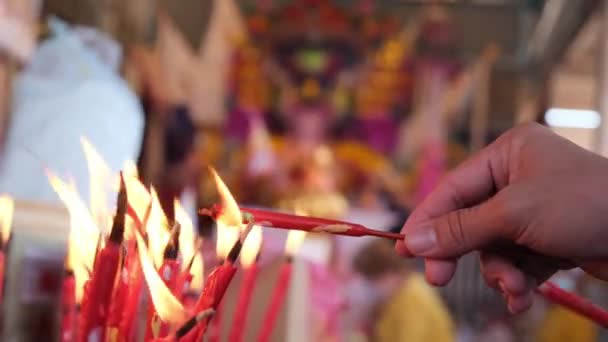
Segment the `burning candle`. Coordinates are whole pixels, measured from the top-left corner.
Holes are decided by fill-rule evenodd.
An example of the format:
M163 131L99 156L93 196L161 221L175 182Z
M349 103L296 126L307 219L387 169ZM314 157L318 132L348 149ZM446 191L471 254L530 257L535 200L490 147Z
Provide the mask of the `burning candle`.
M116 307L120 314L120 320L118 324L118 336L120 340L130 341L134 340L134 328L138 311L143 284L143 275L141 265L138 254L137 242L135 236L135 231L141 234L147 230L147 226L151 215L153 203L150 195L137 178L137 173L133 170L125 179L129 203L128 215L130 219L131 228L131 239L126 243L127 250L125 263L126 273L126 279L119 283L123 291L126 291L123 303L120 307ZM141 213L141 219L137 214Z
M199 251L201 240L195 238L196 234L191 218L178 200L175 200L174 205L175 216L176 220L181 226L179 237L179 242L182 264L177 286L179 290L176 294L181 301L194 286L194 290L199 292L202 288L203 274L204 274L202 259Z
M266 342L270 340L275 324L284 302L290 283L292 268L292 260L293 256L305 238L306 232L298 230L293 230L289 232L286 244L286 257L285 261L281 267L278 279L277 280L269 306L266 312L262 327L259 334L257 341L262 342Z
M116 213L108 241L106 245L99 253L96 257L91 277L85 285L85 291L82 303L81 326L79 334L79 341L105 341L105 329L114 287L114 280L119 268L120 255L124 232L127 206L127 197L125 184L121 174L121 181L120 190L118 196Z
M241 251L242 245L252 227L253 223L249 224L246 228L241 231L243 225L240 209L224 183L214 170L210 168L210 171L214 177L222 203L224 209L221 214L216 217L217 229L217 250L218 258L224 261L210 273L205 283L205 286L195 307L195 312L201 312L205 310L212 309L217 310L222 299L237 269L234 264ZM209 319L205 319L198 324L196 328L183 337L182 341L201 341L207 329Z
M181 297L182 288L179 288L180 264L179 260L177 259L179 247L178 239L179 233L179 224L177 223L174 227L168 244L164 252L164 259L162 264L158 271L163 281L169 289L177 298ZM153 306L149 306L147 324L146 340L150 340L153 338L159 338L166 337L169 333L169 326L159 320L159 318L155 311Z
M230 333L229 342L238 342L242 341L244 329L246 327L249 305L254 288L258 272L257 258L262 242L262 232L261 227L255 225L252 229L244 243L240 260L244 271L243 280L240 289Z
M171 327L177 328L183 324L188 320L188 316L183 306L177 299L171 291L166 285L158 273L152 262L150 254L140 233L138 231L136 234L139 258L143 274L150 293L150 296L156 312L161 321L168 324Z

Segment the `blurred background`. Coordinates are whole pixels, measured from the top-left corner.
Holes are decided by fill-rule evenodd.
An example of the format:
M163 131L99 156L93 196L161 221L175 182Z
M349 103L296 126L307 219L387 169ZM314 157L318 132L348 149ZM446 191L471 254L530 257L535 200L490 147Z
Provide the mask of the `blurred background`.
M72 177L86 195L86 164L80 151L79 138L85 135L107 160L113 170L121 169L124 159L136 160L143 182L154 185L169 216L177 196L193 210L217 203L218 197L205 166L216 167L240 204L265 207L363 223L373 228L398 231L412 209L431 191L445 172L513 126L533 121L548 125L559 134L594 152L608 155L608 16L608 3L600 0L241 0L0 0L0 190L23 200L59 201L46 183L42 165ZM570 341L608 341L606 331L565 310L539 300L525 316L509 316L500 296L485 288L474 254L463 258L455 279L447 288L433 289L419 280L420 265L395 258L388 245L372 240L310 236L302 252L315 267L311 273L314 341L322 341ZM554 280L567 290L578 291L601 305L608 304L608 287L574 271L557 275ZM215 234L211 220L199 216L199 234L212 246Z

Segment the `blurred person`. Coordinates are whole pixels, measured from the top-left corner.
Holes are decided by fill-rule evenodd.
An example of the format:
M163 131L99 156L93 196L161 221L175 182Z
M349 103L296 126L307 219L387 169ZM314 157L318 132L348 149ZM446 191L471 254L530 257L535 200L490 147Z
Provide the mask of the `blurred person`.
M201 164L195 149L196 128L188 110L185 106L176 106L169 111L164 129L164 165L163 170L154 186L158 192L159 198L166 215L170 220L174 220L174 199L178 199L184 194L187 189L195 189L200 176L201 168Z
M12 79L16 71L30 59L36 47L36 30L37 18L39 14L41 2L34 0L4 0L0 2L0 146L4 146L4 141L9 121L11 90Z
M375 239L360 250L353 260L353 267L356 272L362 275L369 291L366 295L371 297L371 308L369 318L371 325L369 333L371 341L382 342L387 341L398 341L419 342L428 341L441 342L454 340L454 329L452 320L448 311L437 292L425 282L422 276L414 271L413 267L408 261L401 258L395 253L391 243L385 240Z
M0 192L8 193L17 199L59 203L59 199L48 183L44 168L50 170L62 177L69 176L74 181L82 198L89 198L89 172L80 141L83 136L88 139L107 163L113 174L117 173L127 160L134 160L139 152L143 126L143 114L137 99L120 76L119 69L122 58L120 46L108 36L92 28L72 27L57 19L50 19L49 24L51 35L37 47L27 64L15 77L12 88L10 112L11 118L4 154L0 168ZM108 191L108 205L113 205L115 200Z
M426 278L431 284L446 285L456 271L456 262L460 256L476 250L480 251L481 270L487 284L502 293L511 312L520 313L532 305L532 290L558 270L579 267L591 275L608 280L608 213L605 196L608 191L608 160L583 149L538 124L528 124L512 129L448 174L424 202L416 208L402 229L407 239L398 242L396 248L401 255L425 257Z

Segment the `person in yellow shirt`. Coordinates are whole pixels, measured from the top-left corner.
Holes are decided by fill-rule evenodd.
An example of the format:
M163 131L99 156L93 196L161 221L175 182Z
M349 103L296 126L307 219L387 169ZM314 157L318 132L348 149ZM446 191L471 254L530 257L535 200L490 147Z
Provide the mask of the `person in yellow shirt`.
M354 270L363 276L377 295L373 317L369 333L371 342L397 342L401 341L414 342L447 342L455 340L454 326L450 314L435 289L428 285L421 274L413 270L413 266L406 260L397 255L392 244L384 240L375 240L362 248L355 257L353 263Z

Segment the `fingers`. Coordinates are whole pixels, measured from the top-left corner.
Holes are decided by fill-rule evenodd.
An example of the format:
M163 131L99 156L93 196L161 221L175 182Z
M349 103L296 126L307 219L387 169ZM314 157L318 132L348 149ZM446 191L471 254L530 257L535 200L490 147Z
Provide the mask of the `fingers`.
M415 231L423 231L420 226L430 221L448 214L454 211L476 205L485 201L497 191L504 187L508 182L508 159L509 149L505 147L504 139L499 139L448 174L435 190L417 207L403 227L402 232L407 235ZM397 251L404 256L413 256L405 249L403 244L398 244ZM419 236L418 243L428 242L433 236Z
M445 260L441 259L425 259L425 277L428 282L433 285L438 286L444 286L450 281L454 274L456 269L457 263L457 259L449 259Z
M522 271L517 268L508 260L498 255L492 253L482 252L480 256L481 270L484 279L489 286L495 289L503 294L509 310L512 313L519 313L528 309L532 304L532 291L535 281L531 279Z
M413 255L435 258L455 258L474 250L479 249L497 239L510 237L516 230L518 225L509 218L504 205L507 200L502 197L506 195L501 193L486 202L474 207L455 210L443 215L429 220L409 229L405 234L404 246L400 245L396 250L404 255L408 249Z

